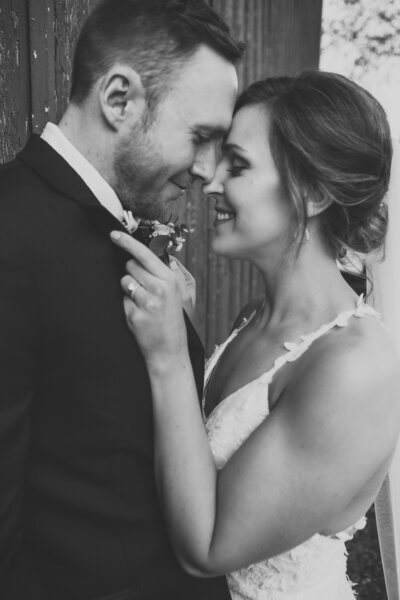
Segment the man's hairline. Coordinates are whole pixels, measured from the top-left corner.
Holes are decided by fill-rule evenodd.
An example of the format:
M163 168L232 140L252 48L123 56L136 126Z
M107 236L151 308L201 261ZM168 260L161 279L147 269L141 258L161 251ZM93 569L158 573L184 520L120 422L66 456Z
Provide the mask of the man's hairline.
M183 69L183 67L190 63L202 48L207 48L217 56L235 68L237 63L241 59L233 60L228 58L210 44L205 41L201 41L191 48L191 49L181 53L175 51L175 55L171 58L170 62L174 64L166 77L161 77L159 85L157 83L156 102L152 105L148 104L149 112L156 112L157 108L160 103L173 88L166 80L171 80L171 75ZM77 106L81 106L87 102L97 83L103 76L117 64L125 65L134 70L139 76L142 82L144 78L137 69L133 66L127 57L125 61L122 57L118 57L109 67L96 78L86 96L79 101L71 97L69 101ZM150 86L144 86L146 97ZM175 84L176 80L170 83Z

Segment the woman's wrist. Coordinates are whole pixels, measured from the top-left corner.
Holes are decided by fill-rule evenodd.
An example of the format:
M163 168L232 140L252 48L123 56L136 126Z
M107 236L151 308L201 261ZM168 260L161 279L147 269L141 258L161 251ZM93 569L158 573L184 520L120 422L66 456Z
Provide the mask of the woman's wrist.
M183 348L177 352L165 352L155 353L145 359L147 368L149 375L152 379L165 379L166 377L170 377L179 370L186 370L187 368L191 369L190 357L187 348Z
M192 367L188 352L174 355L157 359L148 364L148 371L151 385L153 406L157 415L164 414L165 409L169 412L171 406L189 405L192 396L198 400L196 388L193 377Z

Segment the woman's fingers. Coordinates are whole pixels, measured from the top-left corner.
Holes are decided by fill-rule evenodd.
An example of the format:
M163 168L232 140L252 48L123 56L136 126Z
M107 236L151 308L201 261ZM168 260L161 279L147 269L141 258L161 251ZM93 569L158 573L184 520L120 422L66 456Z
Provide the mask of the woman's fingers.
M121 286L127 296L133 301L139 301L140 297L144 298L146 292L144 286L135 279L129 275L125 275L121 281Z
M138 241L125 234L112 235L112 238L116 243L133 257L127 263L126 267L127 273L121 280L121 286L125 294L123 301L128 326L134 334L143 355L152 361L155 356L164 357L184 347L186 340L186 335L183 320L181 290L176 273L166 266L149 250Z
M113 231L110 235L111 240L117 245L128 253L146 270L150 273L160 278L165 277L169 272L168 267L150 250L143 244L124 232L117 231Z
M161 277L154 275L148 271L139 263L134 259L130 259L126 264L126 272L130 275L136 280L150 292L155 294L162 286L167 285L171 277L171 273L167 273L167 275L161 278Z

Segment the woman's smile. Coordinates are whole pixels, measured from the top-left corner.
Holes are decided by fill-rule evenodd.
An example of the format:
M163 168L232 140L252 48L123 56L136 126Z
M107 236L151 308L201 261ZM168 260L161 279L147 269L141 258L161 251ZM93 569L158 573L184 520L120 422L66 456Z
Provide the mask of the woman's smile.
M235 217L235 213L231 211L229 211L221 207L215 207L216 215L215 221L214 222L214 226L216 226L220 225L225 222L233 220Z

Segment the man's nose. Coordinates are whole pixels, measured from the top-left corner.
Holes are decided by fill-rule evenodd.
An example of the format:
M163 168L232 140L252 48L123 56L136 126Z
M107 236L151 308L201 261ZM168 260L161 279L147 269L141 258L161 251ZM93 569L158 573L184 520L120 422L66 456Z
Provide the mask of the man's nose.
M204 184L209 184L213 179L215 174L216 168L216 149L214 144L208 144L207 147L202 148L198 150L195 160L191 169L192 175L202 180Z
M205 181L202 189L204 194L209 195L220 195L224 194L224 183L226 176L226 171L227 167L224 160L221 160L216 167L214 174L211 180L206 183Z

